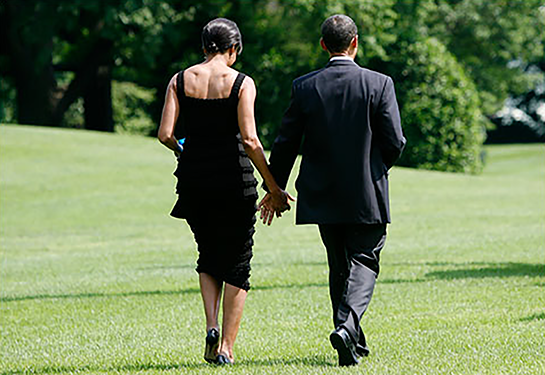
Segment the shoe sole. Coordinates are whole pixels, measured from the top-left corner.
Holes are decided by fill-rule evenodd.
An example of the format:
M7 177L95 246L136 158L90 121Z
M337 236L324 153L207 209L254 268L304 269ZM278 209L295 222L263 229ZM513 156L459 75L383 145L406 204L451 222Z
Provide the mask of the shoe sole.
M330 335L330 341L334 349L337 350L339 357L339 366L348 366L357 365L358 361L354 359L349 349L346 345L344 341L341 336L334 333Z

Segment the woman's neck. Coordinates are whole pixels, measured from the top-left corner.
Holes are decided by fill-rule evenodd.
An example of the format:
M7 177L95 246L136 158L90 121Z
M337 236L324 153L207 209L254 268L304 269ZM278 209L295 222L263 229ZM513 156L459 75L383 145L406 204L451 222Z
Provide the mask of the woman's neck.
M208 64L216 66L221 66L219 65L225 66L229 66L229 57L227 53L223 54L219 53L211 55L207 55L204 64Z

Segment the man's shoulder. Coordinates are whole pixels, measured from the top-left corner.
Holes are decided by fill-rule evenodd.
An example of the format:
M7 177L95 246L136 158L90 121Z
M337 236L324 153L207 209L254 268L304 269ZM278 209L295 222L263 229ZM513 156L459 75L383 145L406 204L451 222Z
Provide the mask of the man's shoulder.
M361 72L361 73L369 83L380 85L381 87L385 85L385 83L389 80L393 82L392 78L389 76L385 74L366 68L358 66L358 67Z
M300 86L304 84L306 82L310 81L321 73L325 70L325 68L321 68L323 69L316 70L299 77L294 80L293 83L294 86Z
M376 77L378 79L385 80L389 78L391 79L392 78L387 75L364 67L362 67L358 65L358 68L365 74L372 77Z
M376 85L382 87L385 85L387 80L393 81L391 77L385 74L360 66L356 64L353 64L353 70L351 67L350 71L354 74L362 77L364 81L371 85ZM297 78L292 82L295 88L303 87L322 77L326 79L328 69L326 67L306 74Z

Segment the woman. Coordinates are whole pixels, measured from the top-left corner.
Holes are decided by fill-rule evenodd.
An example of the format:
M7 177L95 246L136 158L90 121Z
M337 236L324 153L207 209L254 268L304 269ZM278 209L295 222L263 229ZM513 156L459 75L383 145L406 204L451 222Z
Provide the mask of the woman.
M254 106L256 90L253 80L231 68L242 49L241 33L235 23L222 17L208 23L202 30L202 46L206 58L204 62L190 67L174 76L168 86L158 137L165 146L174 151L178 158L178 166L174 174L178 179L177 187L178 199L171 213L173 217L186 219L193 233L198 246L199 255L197 269L206 317L206 342L204 359L210 363L225 364L233 363L233 346L238 330L249 285L250 262L252 252L257 196L256 185L251 160L272 192L272 203L279 211L287 207L293 198L278 187L268 168L262 146L257 135L254 116ZM181 129L175 129L179 113L182 119L185 143L181 146L176 135L181 134ZM223 290L223 319L221 341L218 317Z

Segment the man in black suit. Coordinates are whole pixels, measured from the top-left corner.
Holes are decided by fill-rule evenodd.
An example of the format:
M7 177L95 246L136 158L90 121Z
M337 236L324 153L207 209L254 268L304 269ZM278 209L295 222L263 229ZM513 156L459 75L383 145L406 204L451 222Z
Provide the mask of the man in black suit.
M331 343L338 352L340 366L358 364L358 357L369 354L360 321L370 302L379 270L379 256L386 240L386 226L390 221L388 187L388 171L401 154L406 142L403 136L393 82L390 77L358 66L354 61L358 47L357 27L351 18L344 15L333 15L323 23L321 45L330 55L330 60L326 67L296 79L293 83L291 102L283 118L281 127L270 156L270 168L279 186L284 189L302 143L302 161L296 184L298 193L296 224L318 224L322 240L326 248L329 267L329 285L335 329L330 336ZM270 199L267 195L260 204L263 221L270 223L275 213L270 204Z

